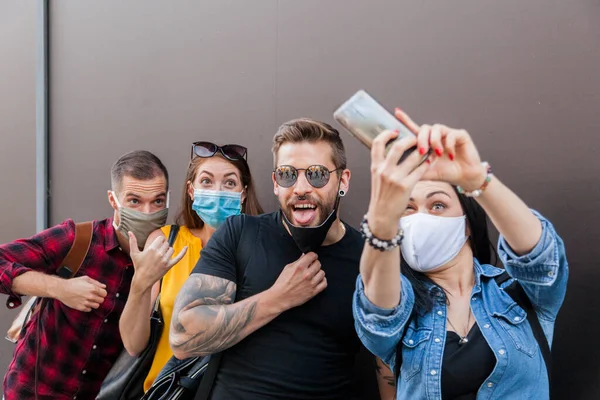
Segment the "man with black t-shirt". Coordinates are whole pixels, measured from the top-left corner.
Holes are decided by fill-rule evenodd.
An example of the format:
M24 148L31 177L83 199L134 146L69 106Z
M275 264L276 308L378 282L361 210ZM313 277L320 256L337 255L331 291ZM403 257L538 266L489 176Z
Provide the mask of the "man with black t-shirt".
M214 400L257 399L349 399L358 394L353 391L353 366L360 344L353 327L352 298L364 241L359 232L342 222L338 217L339 200L347 193L351 174L347 168L344 147L338 132L328 124L308 119L299 119L282 124L274 138L273 149L275 168L273 175L274 191L280 202L281 211L256 217L242 215L230 218L212 237L202 250L199 262L178 295L174 309L170 335L171 346L176 357L185 358L223 352L210 398ZM250 254L242 263L238 258L238 247L242 237L252 241ZM253 229L252 235L242 235L244 229Z

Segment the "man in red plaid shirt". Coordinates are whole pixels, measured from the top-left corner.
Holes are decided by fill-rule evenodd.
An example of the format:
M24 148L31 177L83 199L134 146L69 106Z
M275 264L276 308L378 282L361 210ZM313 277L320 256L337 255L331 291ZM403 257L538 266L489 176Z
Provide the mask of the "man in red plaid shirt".
M8 295L7 306L13 308L20 306L22 294L51 298L41 315L34 315L16 346L14 357L5 376L3 389L6 400L27 400L37 398L41 400L74 399L93 399L98 392L103 380L123 348L119 330L119 319L127 299L135 268L129 255L128 232L133 232L141 249L152 231L165 224L168 210L168 173L161 161L154 155L146 151L135 151L122 156L113 166L111 172L112 190L108 192L108 199L114 211L114 217L94 222L92 241L87 255L76 276L66 281L56 275L57 268L68 252L74 240L75 224L71 219L29 238L17 240L0 246L0 292ZM148 265L166 255L160 253L165 246L153 243L143 251L148 253L144 265ZM38 317L40 330L38 335Z

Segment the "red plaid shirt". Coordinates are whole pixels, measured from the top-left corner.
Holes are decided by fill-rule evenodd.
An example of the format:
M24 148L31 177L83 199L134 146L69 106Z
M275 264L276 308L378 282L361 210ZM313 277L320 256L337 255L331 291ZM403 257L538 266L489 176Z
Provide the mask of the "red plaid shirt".
M92 242L87 255L76 276L86 275L106 285L107 296L99 308L90 312L82 312L68 307L57 300L50 300L40 316L35 315L28 324L23 338L17 343L13 359L4 378L4 395L7 400L25 400L34 399L35 367L36 361L36 320L41 317L41 332L39 345L38 396L39 400L76 399L93 399L98 392L103 380L123 348L118 326L119 319L127 299L133 274L132 262L129 256L120 249L111 219L94 222ZM7 306L13 309L21 304L20 296L11 290L14 278L30 270L53 274L68 252L74 240L75 225L72 219L27 239L22 239L0 246L0 292L9 295Z

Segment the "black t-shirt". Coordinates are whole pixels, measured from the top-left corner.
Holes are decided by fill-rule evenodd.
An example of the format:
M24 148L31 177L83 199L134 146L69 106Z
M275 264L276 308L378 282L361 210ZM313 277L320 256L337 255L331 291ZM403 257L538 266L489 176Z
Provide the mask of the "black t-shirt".
M340 241L316 251L327 278L328 288L301 306L290 309L224 352L211 396L211 400L262 399L351 399L354 358L359 349L360 343L355 331L352 313L352 299L356 278L359 272L359 263L364 241L359 232L346 224L346 234ZM229 218L224 226L217 230L202 251L200 259L192 273L202 273L230 280L237 283L237 297L239 301L268 289L274 284L284 267L298 259L302 254L280 221L282 215L278 212L257 217L241 216ZM252 253L245 267L236 263L236 250L241 236L245 218L256 218L259 224Z

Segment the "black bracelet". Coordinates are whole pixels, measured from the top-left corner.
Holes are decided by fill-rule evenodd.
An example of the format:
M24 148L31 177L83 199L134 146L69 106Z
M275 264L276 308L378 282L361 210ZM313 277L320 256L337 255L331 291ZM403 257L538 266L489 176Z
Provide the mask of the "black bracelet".
M403 239L403 231L400 229L395 237L390 240L386 240L380 239L374 236L370 229L368 225L367 215L365 215L363 220L360 225L362 234L366 241L369 245L377 250L382 251L390 251L394 249L400 245Z

